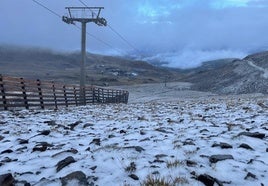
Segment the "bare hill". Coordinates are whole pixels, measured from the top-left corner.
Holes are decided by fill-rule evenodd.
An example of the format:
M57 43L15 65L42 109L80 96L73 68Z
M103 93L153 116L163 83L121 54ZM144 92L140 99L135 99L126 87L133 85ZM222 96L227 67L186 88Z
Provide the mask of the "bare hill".
M41 79L57 81L61 81L69 83L75 83L79 82L80 66L80 60L81 58L79 52L75 53L59 53L48 50L31 48L5 47L1 46L0 49L0 74L15 76L19 76L34 79ZM92 54L88 54L86 62L86 79L88 84L103 85L121 85L139 83L157 83L165 81L166 76L171 78L169 79L176 80L181 78L178 73L171 69L157 67L142 61L138 61L127 59L121 57L107 56Z

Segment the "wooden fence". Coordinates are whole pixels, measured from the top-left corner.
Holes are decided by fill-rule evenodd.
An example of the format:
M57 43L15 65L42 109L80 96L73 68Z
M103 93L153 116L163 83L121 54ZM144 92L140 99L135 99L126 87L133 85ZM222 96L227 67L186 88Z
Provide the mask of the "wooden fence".
M128 91L108 89L94 86L90 86L84 87L80 92L80 88L78 86L70 85L65 85L57 83L45 81L36 80L26 80L22 78L4 76L0 75L0 110L5 110L27 108L25 109L36 108L53 108L58 109L59 106L74 106L83 105L91 103L128 103Z

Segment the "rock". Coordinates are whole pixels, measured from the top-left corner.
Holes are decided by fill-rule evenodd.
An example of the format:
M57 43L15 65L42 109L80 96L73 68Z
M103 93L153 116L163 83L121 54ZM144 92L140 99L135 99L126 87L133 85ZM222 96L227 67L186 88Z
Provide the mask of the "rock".
M31 186L31 184L24 180L20 181L16 181L15 185L20 185L27 186Z
M58 162L56 166L57 166L56 171L58 172L65 167L70 164L76 162L72 156L68 156L68 157Z
M100 144L101 142L100 138L96 138L92 140L90 144L92 144L92 143L99 146L102 144Z
M264 133L254 132L255 133L247 132L242 132L238 134L239 136L242 135L246 136L251 137L262 139L266 136L265 135Z
M256 175L250 172L248 172L244 179L246 180L251 179L255 179L253 180L257 179Z
M183 142L183 146L188 145L190 145L195 146L196 144L191 140L187 140Z
M169 156L165 154L158 154L154 156L156 157L155 158L159 159L162 158Z
M83 128L92 127L94 126L94 124L90 124L88 123L84 125Z
M0 135L0 140L1 142L4 138L5 137Z
M218 163L216 162L221 161L229 159L234 159L232 155L213 155L209 157L209 161L212 163Z
M203 129L199 131L200 133L209 132L209 130L207 129Z
M90 168L90 169L94 171L97 167L98 166L94 166Z
M147 133L143 130L140 130L140 135L145 135Z
M114 138L116 136L112 134L107 136L109 137L107 138Z
M53 126L57 125L56 122L57 121L52 120L50 121L44 121L44 123L46 123L48 125Z
M46 142L38 142L38 144L34 147L32 152L37 151L43 152L47 150L48 147L52 147L53 145Z
M197 163L193 161L189 160L186 160L186 165L189 167L193 167L197 165Z
M120 132L118 133L122 134L126 134L126 131L124 130L120 130Z
M211 146L214 147L219 147L223 149L233 148L230 144L226 143L219 142L221 143L217 144L216 143Z
M248 145L244 143L243 143L238 147L241 148L242 148L250 150L255 150L253 148Z
M13 186L15 181L15 180L12 175L12 174L9 173L7 174L0 175L0 185L3 186Z
M8 149L3 151L0 153L0 154L11 153L14 151L10 149Z
M67 184L72 181L76 181L78 183L75 185L84 186L88 186L89 184L87 180L87 178L85 174L81 171L75 171L77 172L73 172L69 174L64 177L61 178L61 180L62 186L66 186L70 184Z
M123 147L129 149L130 148L134 148L137 152L141 152L146 150L139 146L130 146L128 147Z
M63 151L57 153L52 155L51 157L53 158L61 154L66 153L70 153L77 154L78 152L79 151L73 148L71 148L71 149Z
M138 176L134 174L131 174L128 176L134 180L139 180L139 177Z
M266 152L268 152L268 148L266 148Z
M20 145L21 144L28 144L29 140L23 139L18 139Z
M81 123L83 122L81 121L76 121L76 122L68 125L72 131L73 130L74 130L75 127Z
M215 182L214 178L208 175L204 174L205 175L199 175L197 178L197 180L203 183L204 185L209 186L213 186Z
M201 174L203 175L199 175L197 178L197 180L201 182L205 185L208 186L214 186L214 183L216 183L220 186L224 186L223 185L220 181L215 178L214 178L211 176L206 174Z
M49 135L51 131L49 130L43 130L45 131L41 131L38 135L45 135L45 136Z

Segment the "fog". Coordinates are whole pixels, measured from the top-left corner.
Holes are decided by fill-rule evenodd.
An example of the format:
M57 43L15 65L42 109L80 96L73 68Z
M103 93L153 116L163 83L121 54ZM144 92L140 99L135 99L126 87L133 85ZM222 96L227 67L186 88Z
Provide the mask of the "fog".
M183 0L179 1L175 0L139 0L135 1L127 0L100 0L96 1L82 0L89 6L104 6L105 8L100 15L108 21L109 27L100 27L93 23L87 23L87 31L94 36L87 35L87 51L89 52L110 55L130 55L142 59L158 60L167 63L167 66L185 68L198 66L203 61L211 60L221 58L241 58L252 52L268 50L268 39L267 35L268 31L268 2L263 0ZM62 51L71 51L80 49L80 30L73 26L65 23L57 16L30 0L20 1L22 0L0 0L0 17L2 21L0 32L0 44L17 45L21 46L42 47ZM52 0L37 0L61 16L67 14L65 6L84 6L79 0L57 0L56 2ZM115 30L129 42L124 41L115 33L110 28ZM76 26L81 26L78 22Z

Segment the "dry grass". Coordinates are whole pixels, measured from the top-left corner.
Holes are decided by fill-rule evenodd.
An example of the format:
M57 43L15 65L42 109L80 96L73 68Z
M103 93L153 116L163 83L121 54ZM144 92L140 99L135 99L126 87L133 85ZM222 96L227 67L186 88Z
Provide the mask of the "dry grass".
M180 166L184 164L184 162L176 159L177 160L172 161L168 161L167 160L166 165L168 169L173 168L179 167Z
M167 179L162 177L162 179L160 176L150 175L148 176L147 177L145 181L144 179L144 182L140 185L145 186L172 186L171 180L167 180Z

